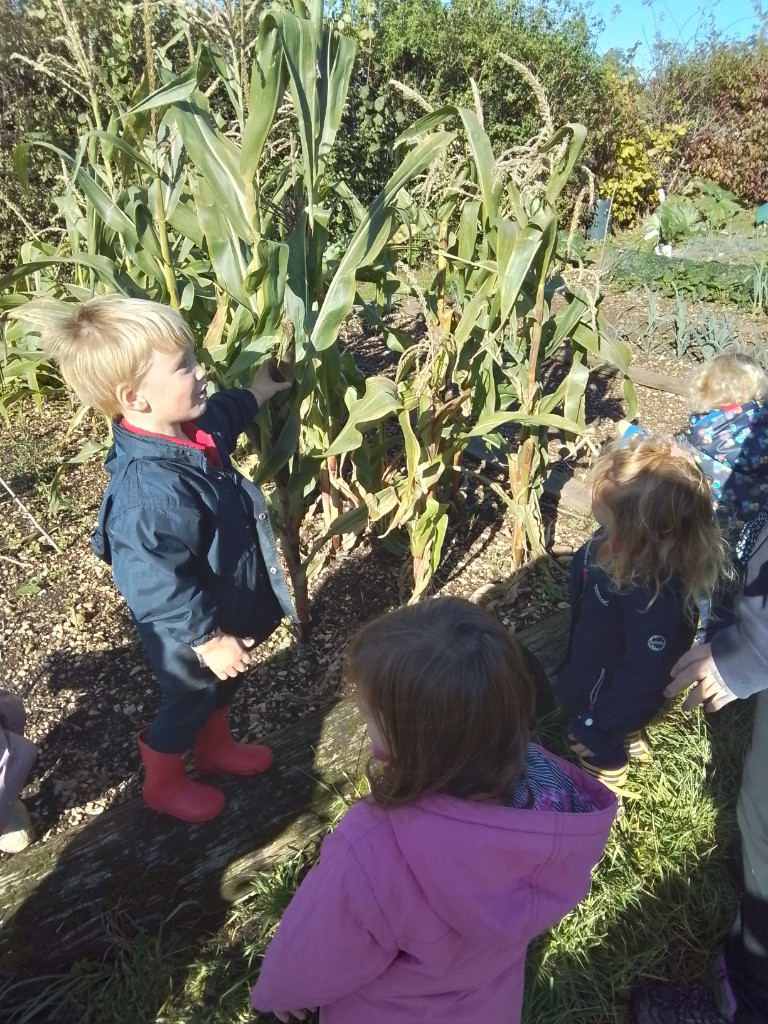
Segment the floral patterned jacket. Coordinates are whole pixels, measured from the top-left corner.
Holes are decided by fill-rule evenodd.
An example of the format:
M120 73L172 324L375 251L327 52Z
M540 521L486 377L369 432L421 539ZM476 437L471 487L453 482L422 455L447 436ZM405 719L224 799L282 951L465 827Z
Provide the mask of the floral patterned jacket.
M743 524L751 520L768 499L768 405L762 402L753 401L704 412L691 414L688 427L678 436L678 440L691 446L703 470L711 483L714 504Z

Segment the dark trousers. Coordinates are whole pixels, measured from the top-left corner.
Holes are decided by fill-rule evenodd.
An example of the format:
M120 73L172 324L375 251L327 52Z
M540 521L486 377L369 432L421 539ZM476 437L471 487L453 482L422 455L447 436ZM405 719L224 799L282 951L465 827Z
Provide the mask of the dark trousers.
M732 931L724 946L728 974L738 1005L735 1021L739 1024L766 1024L768 1020L768 689L759 693L750 747L745 761L737 811L743 849L744 891L739 912Z
M145 645L162 691L162 703L147 733L146 741L150 748L162 753L174 754L185 752L191 748L198 732L217 708L230 704L243 681L242 677L220 681L211 670L200 663L192 648L181 644Z

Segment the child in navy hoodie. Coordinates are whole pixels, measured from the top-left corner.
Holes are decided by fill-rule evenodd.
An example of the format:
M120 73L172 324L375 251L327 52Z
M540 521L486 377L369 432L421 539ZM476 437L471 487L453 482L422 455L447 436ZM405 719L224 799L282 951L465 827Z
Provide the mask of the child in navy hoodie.
M500 623L475 604L453 597L428 600L376 619L357 634L346 653L344 671L367 724L373 756L368 768L372 796L356 803L324 841L320 858L291 902L264 959L251 1001L257 1010L274 1012L280 1020L306 1019L308 1008L319 1007L321 1024L476 1024L513 1024L520 1021L526 948L533 937L555 924L588 893L591 871L601 857L616 810L616 798L589 776L529 742L535 692L519 649Z
M583 768L620 792L628 774L628 755L648 758L651 754L643 730L662 707L672 667L693 641L698 619L698 606L707 605L719 581L727 574L727 547L712 505L708 482L692 455L672 441L659 441L640 434L616 443L603 453L594 469L592 492L593 515L601 527L575 555L571 566L570 597L572 619L569 649L558 676L556 692L568 716L569 738Z

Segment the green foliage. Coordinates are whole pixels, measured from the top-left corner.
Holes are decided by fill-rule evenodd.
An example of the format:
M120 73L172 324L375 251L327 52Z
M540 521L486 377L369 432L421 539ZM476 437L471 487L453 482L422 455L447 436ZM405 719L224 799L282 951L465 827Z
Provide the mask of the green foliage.
M509 454L509 491L499 493L515 513L514 564L543 552L544 538L538 503L546 461L549 430L577 433L583 429L587 352L601 355L626 370L630 351L621 344L611 348L605 341L594 298L575 281L557 312L546 298L546 286L555 269L558 200L570 180L583 147L585 129L574 123L555 131L546 106L542 112L543 125L519 156L495 155L479 111L448 105L424 116L403 134L403 140L419 137L451 119L459 119L463 132L453 147L445 150L415 194L433 223L431 233L436 242L437 275L425 294L413 284L423 306L428 336L419 344L404 347L397 378L398 419L403 438L405 473L393 485L398 508L385 522L387 530L406 524L414 567L414 597L422 593L437 565L446 529L449 504L465 448L474 436L502 451L508 444L500 429L515 426L517 450ZM541 393L542 367L568 340L574 353L569 374L552 393ZM384 471L371 475L372 452L351 453L358 483L368 477L390 481L392 460ZM523 68L538 96L541 85ZM395 338L390 346L403 346L403 338Z
M84 127L106 127L113 113L125 107L145 71L143 1L121 2L74 0L31 0L20 5L4 3L0 11L0 89L3 99L0 109L0 125L4 141L0 155L0 246L0 271L8 268L17 257L22 240L54 237L55 209L50 199L59 166L55 157L36 161L29 189L21 191L12 164L13 147L25 138L41 139L69 148ZM150 29L167 42L171 27L167 12L158 12Z
M754 273L753 268L730 266L717 262L702 262L686 259L670 259L650 253L637 250L624 250L610 269L610 279L615 285L627 288L647 286L670 297L678 293L688 298L720 302L729 302L751 309L754 299L753 285Z
M697 205L689 198L685 196L670 196L662 203L656 213L647 219L646 226L655 228L660 239L667 243L674 243L679 242L695 232L704 230L704 223Z
M707 230L712 231L721 231L731 226L735 220L744 208L735 195L720 186L714 181L703 179L693 179L684 187L683 194L691 198L705 223Z
M731 225L743 210L736 197L713 182L694 178L684 187L682 195L668 197L645 222L646 238L655 237L666 243L676 243L693 234L711 231L720 231Z
M473 81L481 92L487 133L494 151L501 153L534 137L539 127L537 106L531 103L530 89L502 55L507 55L536 70L557 123L580 121L599 132L604 122L606 86L605 61L595 54L590 25L578 9L541 0L527 6L511 0L379 0L372 18L369 4L346 3L353 25L372 33L362 45L362 57L350 88L350 102L340 134L339 171L363 198L379 189L384 178L391 172L394 139L415 116L444 103L474 107Z
M436 132L413 145L369 209L352 204L360 223L350 237L330 239L327 199L333 184L326 172L353 64L355 41L322 24L316 3L306 19L275 9L262 20L246 116L235 87L226 90L243 122L241 146L227 137L200 87L211 68L230 82L225 54L205 49L185 74L174 78L171 67L161 64L156 73L165 84L148 96L146 86L110 132L96 128L84 134L74 157L44 141L18 147L15 161L24 182L32 149L54 151L68 169L59 203L66 228L59 248L31 242L23 248L24 263L0 281L0 289L15 286L2 300L16 321L6 334L5 379L46 371L34 341L35 316L25 311L25 299L40 296L82 300L95 290L117 290L181 307L204 345L200 355L222 385L245 380L257 365L273 354L295 384L289 397L273 411L263 409L256 424L261 458L257 479L274 478L276 523L283 539L302 620L307 621L306 563L300 550L300 527L319 480L329 537L338 512L334 462L324 456L346 419L344 392L362 386L352 360L338 349L338 327L353 306L357 268L373 262L397 227L395 211L408 181L424 170L452 135ZM271 129L284 94L290 93L295 118L294 159L284 164L264 163Z
M24 303L37 295L71 302L106 289L150 298L181 308L202 343L200 355L219 384L244 383L260 363L273 356L294 387L282 400L260 411L253 435L259 454L256 481L273 480L272 508L292 578L301 622L309 621L307 581L326 545L376 522L382 534L407 533L414 567L414 598L423 593L439 563L463 451L474 436L500 444L499 427L516 424L523 455L510 461L511 501L520 521L513 554L517 563L544 544L538 507L548 428L579 432L583 421L584 353L602 351L593 300L582 294L555 316L544 296L557 238L556 207L584 145L585 131L578 124L556 131L541 85L522 65L509 61L526 90L539 100L544 123L521 154L494 154L479 111L446 105L401 134L394 171L368 207L335 175L333 156L355 58L355 37L322 20L319 0L299 14L275 8L263 14L245 92L237 52L207 40L188 69L178 75L162 51L147 51L153 65L119 119L82 133L75 154L42 139L17 146L15 164L25 184L33 152L53 153L65 168L58 203L64 227L61 244L25 243L21 264L1 280L2 304L15 319L6 333L5 376L28 380L50 373L34 343L38 315ZM389 343L403 354L396 380L362 378L350 353L339 348L338 330L358 297L358 276L373 280L383 295L403 286L391 271L414 237L439 250L441 263L426 316L429 344L401 331L388 332ZM553 395L539 395L542 364L570 338L579 354L565 383ZM319 493L325 528L308 554L301 549L301 523ZM354 228L344 233L332 210L344 204ZM380 323L380 308L366 304L367 318ZM457 121L461 135L440 128L450 118ZM207 99L218 89L227 114ZM449 293L457 296L456 316L447 307ZM607 352L626 367L627 352ZM414 194L405 190L430 168Z
M764 38L730 43L715 35L686 52L672 51L659 69L652 86L657 108L672 106L694 125L685 140L682 155L691 174L713 180L748 203L757 204L768 199L768 166L765 159L765 140L768 133L768 46Z
M768 264L764 261L755 267L753 272L752 287L752 296L753 300L752 307L753 314L768 313Z

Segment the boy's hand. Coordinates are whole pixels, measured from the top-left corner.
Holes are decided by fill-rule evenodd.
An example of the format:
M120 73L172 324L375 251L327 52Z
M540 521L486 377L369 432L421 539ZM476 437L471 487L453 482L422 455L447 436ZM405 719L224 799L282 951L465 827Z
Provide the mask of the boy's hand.
M270 371L270 362L265 362L259 368L254 377L249 389L256 399L260 406L265 403L274 395L291 387L291 381L277 382L273 380Z
M248 649L253 647L255 642L252 638L240 638L222 633L193 649L203 663L221 680L225 681L247 670L252 660Z
M315 1013L317 1008L305 1008L281 1013L275 1013L275 1015L280 1021L288 1023L295 1019L299 1021L303 1021L307 1019L307 1014Z

